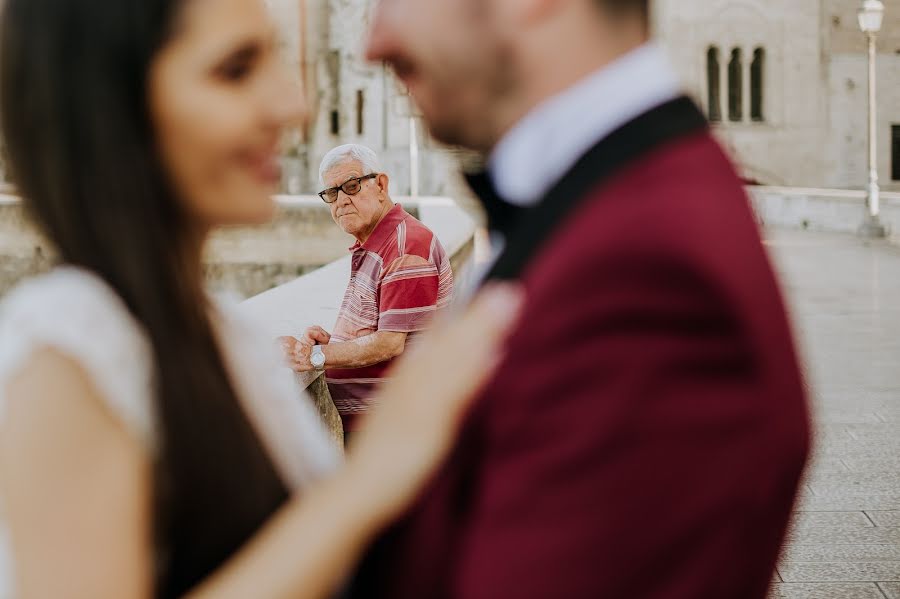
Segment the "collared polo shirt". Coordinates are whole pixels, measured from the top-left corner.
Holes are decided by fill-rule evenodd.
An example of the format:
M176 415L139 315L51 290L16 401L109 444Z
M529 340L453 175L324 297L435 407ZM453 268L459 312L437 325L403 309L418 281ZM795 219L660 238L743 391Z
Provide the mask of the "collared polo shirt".
M434 315L449 304L452 298L453 277L448 256L433 232L397 204L385 215L364 244L355 244L350 250L352 254L350 282L346 290L332 336L332 342L346 342L381 331L408 333L407 344L414 342L415 334L426 329ZM326 378L332 398L344 422L345 430L353 431L356 417L370 409L370 400L393 360L357 369L327 369Z

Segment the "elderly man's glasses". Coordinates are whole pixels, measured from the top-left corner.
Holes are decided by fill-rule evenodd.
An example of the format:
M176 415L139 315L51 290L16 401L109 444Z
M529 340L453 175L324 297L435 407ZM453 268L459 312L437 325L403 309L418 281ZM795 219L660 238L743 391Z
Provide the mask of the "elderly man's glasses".
M342 191L349 196L357 195L361 189L363 181L377 177L377 172L360 177L352 178L344 182L342 185L321 191L318 195L328 204L334 203L338 199L339 191Z

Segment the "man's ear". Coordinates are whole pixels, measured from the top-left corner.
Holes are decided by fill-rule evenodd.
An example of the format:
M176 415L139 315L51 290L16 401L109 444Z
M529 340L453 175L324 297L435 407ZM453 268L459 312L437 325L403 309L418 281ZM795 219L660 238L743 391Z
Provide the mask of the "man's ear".
M389 190L389 176L383 173L379 173L379 174L376 178L376 182L381 192L387 195Z

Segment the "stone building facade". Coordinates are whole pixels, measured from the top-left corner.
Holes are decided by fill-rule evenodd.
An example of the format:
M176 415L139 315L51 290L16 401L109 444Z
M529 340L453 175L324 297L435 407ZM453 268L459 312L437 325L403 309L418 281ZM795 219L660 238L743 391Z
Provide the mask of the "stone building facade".
M861 0L656 0L656 27L687 87L715 122L716 133L740 165L746 179L766 184L808 187L863 188L867 180L867 60L865 36L859 31L856 14ZM880 182L883 189L900 190L900 0L884 0L886 8L885 22L878 38L878 145Z
M714 120L717 134L738 162L746 179L764 184L809 187L862 188L867 179L867 71L865 38L858 28L856 13L861 0L655 0L655 27L689 91ZM286 186L289 191L311 191L318 185L316 166L326 151L336 144L356 141L369 145L384 157L386 170L393 174L396 191L409 193L409 117L411 109L405 92L382 65L367 64L362 54L373 0L269 0L287 33L286 45L311 99L312 123L296 140L287 162ZM878 41L878 127L879 168L883 190L900 190L900 0L885 0L886 19ZM419 122L417 134L420 145L420 189L423 194L460 195L459 182L454 173L454 152L431 142Z
M715 121L717 135L739 164L747 180L772 185L811 187L862 188L867 180L867 65L865 38L857 27L856 12L862 0L655 0L655 30L668 50L688 90ZM285 158L284 190L289 193L308 193L319 189L317 164L332 146L353 141L366 144L380 153L396 194L410 193L410 104L403 88L382 65L367 63L362 55L373 0L266 0L281 27L284 57L305 88L310 102L311 123L288 140ZM880 183L885 190L900 190L900 0L884 0L887 15L878 42L878 140ZM419 120L415 119L419 153L419 190L422 195L465 196L455 167L460 153L432 142Z
M410 159L411 121L419 147L419 191L421 195L459 195L461 183L456 173L458 152L439 145L429 138L403 87L382 64L370 64L363 58L366 35L374 0L267 0L274 11L283 33L285 54L292 67L303 81L310 107L311 120L309 126L293 138L285 162L285 189L292 194L319 190L318 165L326 152L336 145L352 142L368 145L379 154L385 171L391 176L393 193L406 196L411 192Z
M738 163L747 180L772 185L810 187L863 188L867 179L867 59L864 36L858 29L856 12L862 0L655 0L655 26L687 88L714 121L717 134ZM413 110L404 89L381 64L369 64L362 55L374 0L267 0L280 26L284 57L307 91L311 117L309 125L289 138L285 156L284 190L289 193L309 193L319 189L317 167L323 155L336 145L353 141L368 145L380 154L397 194L410 194L410 124L414 121L419 148L419 193L465 197L456 166L460 153L431 141ZM878 40L878 144L881 185L884 190L900 190L900 0L883 0L887 9L884 25Z

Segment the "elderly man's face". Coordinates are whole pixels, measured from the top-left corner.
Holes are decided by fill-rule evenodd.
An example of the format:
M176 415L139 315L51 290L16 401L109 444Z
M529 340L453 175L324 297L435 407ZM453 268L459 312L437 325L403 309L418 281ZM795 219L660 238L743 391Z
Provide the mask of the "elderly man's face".
M348 195L343 190L339 191L337 200L330 204L332 217L341 229L361 242L366 240L383 215L389 198L387 191L388 179L386 175L380 173L377 178L372 178L362 181L360 191L354 195ZM339 187L350 179L372 174L364 171L359 161L350 161L337 165L323 175L326 188Z
M492 114L501 98L511 90L516 76L511 64L509 40L514 33L504 16L505 4L494 0L380 0L374 7L372 26L366 52L368 60L388 62L409 90L435 138L446 143L486 150L496 141Z

